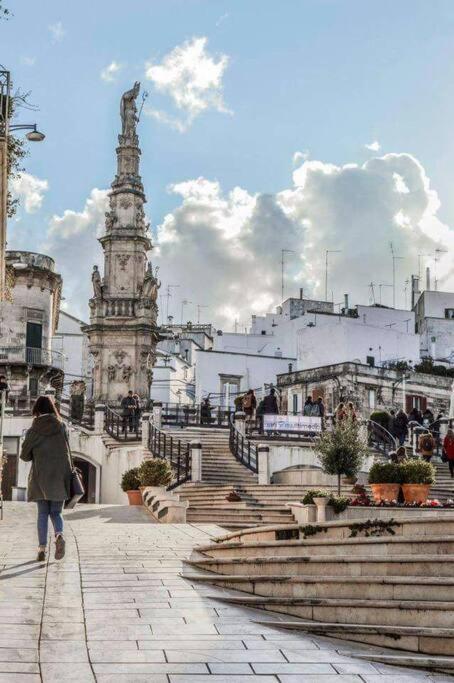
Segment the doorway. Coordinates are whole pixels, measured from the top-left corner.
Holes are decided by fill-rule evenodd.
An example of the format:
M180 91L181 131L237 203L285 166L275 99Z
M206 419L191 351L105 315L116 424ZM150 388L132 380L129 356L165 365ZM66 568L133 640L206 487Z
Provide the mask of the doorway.
M27 322L26 331L26 345L27 363L34 364L41 364L42 334L42 324L33 322Z
M95 466L89 462L81 458L75 457L74 460L74 466L78 468L81 472L85 493L81 500L78 502L83 503L96 503L96 481L97 471Z
M17 485L17 455L9 453L5 453L5 460L3 468L0 474L1 484L1 492L4 500L11 501L12 499L12 488Z

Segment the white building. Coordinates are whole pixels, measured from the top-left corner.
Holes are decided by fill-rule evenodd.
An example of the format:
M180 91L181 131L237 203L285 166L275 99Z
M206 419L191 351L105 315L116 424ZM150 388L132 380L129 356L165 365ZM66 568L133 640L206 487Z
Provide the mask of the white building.
M156 364L153 369L153 380L150 393L150 398L163 403L182 404L193 404L195 396L195 368L186 358L175 353L167 353L158 347Z
M82 332L81 327L87 323L71 315L65 311L60 310L58 326L57 330L53 337L52 346L62 354L65 360L65 387L77 380L82 380L89 384L91 377L91 372L89 368L88 343L86 335Z
M416 318L416 330L420 336L420 348L422 357L430 357L435 361L440 361L454 365L454 293L426 290L419 296L414 307Z
M206 351L201 349L196 352L197 357L195 370L196 382L196 399L198 403L209 394L211 403L232 407L237 395L243 393L249 389L260 390L266 385L276 384L276 375L291 371L295 364L295 357L282 357L271 355L216 350Z

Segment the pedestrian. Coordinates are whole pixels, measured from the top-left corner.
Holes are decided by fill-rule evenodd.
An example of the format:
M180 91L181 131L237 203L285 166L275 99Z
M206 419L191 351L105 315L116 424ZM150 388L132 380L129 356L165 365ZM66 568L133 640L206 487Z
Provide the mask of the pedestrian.
M322 397L320 397L317 399L318 409L318 413L321 418L324 418L325 414L325 405Z
M134 398L132 390L129 390L127 396L123 397L121 401L121 405L123 416L123 432L126 433L129 427L129 431L132 432L134 427L134 419L136 406L136 402Z
M418 408L415 407L414 406L408 415L408 422L415 422L421 425L422 425L422 415Z
M422 426L429 428L432 424L434 421L434 416L431 410L427 408L426 409L422 416Z
M39 543L37 561L44 562L46 558L49 516L52 522L55 534L55 560L63 559L65 552L65 541L63 533L63 523L62 512L64 501L70 498L70 487L72 468L66 428L59 415L52 398L48 396L39 396L34 405L32 412L34 418L31 426L27 432L22 446L20 458L24 461L32 463L28 480L28 500L36 502L38 510L37 525Z
M313 407L312 396L308 395L306 399L303 409L303 415L306 416L311 416Z
M419 436L418 442L418 446L422 457L426 462L430 462L433 455L433 452L436 445L435 440L429 430L427 430Z
M443 414L439 412L436 419L432 424L431 430L434 437L438 446L439 442L440 444L440 431L443 418Z
M138 394L134 392L133 397L133 398L135 402L134 413L134 430L137 432L139 428L140 422L141 412L142 410L140 398Z
M392 451L389 453L389 457L392 462L396 463L400 463L404 460L406 459L406 450L404 446L399 446L396 451Z
M443 442L443 447L444 453L447 459L451 478L454 478L454 433L453 429L449 428Z
M352 401L349 401L347 405L346 415L352 422L356 422L357 420L357 416L356 411L354 405Z
M253 390L249 389L243 398L242 403L243 412L245 413L246 431L252 431L253 423L254 418L257 405L256 397Z
M407 416L404 411L400 409L395 416L392 423L392 435L398 440L400 447L404 444L408 434L408 420Z
M335 424L339 424L346 418L347 414L347 413L344 402L340 402L335 412Z
M278 404L274 388L271 388L269 394L264 398L263 409L263 414L278 414L279 412Z
M9 384L8 384L6 376L2 374L1 376L0 374L0 398L3 391L4 393L5 391L5 402L7 402L9 393Z
M210 424L211 420L211 410L212 410L210 402L209 397L206 397L202 402L200 411L201 415L201 423L204 424Z

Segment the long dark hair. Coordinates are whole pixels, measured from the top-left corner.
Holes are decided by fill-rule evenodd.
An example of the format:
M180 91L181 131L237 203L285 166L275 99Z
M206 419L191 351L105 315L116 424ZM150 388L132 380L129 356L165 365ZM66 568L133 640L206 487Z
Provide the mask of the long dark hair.
M35 417L46 414L52 414L59 420L61 419L52 397L45 395L40 395L36 400L33 407L32 411L32 415Z

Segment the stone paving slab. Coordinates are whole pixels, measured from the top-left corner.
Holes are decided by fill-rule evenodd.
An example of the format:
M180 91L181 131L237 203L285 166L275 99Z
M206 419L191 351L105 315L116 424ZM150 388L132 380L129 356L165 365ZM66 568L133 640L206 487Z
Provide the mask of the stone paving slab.
M51 555L45 565L36 564L36 512L34 504L6 503L4 520L0 524L0 683L255 683L404 683L423 680L427 683L454 683L454 677L369 662L354 655L382 651L378 648L282 630L265 622L287 620L283 615L258 613L242 606L226 607L216 597L235 595L234 591L201 585L179 575L194 546L222 533L218 527L208 524L158 525L144 509L119 506L80 506L74 511L65 513L67 552L64 561L56 562Z

